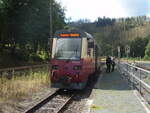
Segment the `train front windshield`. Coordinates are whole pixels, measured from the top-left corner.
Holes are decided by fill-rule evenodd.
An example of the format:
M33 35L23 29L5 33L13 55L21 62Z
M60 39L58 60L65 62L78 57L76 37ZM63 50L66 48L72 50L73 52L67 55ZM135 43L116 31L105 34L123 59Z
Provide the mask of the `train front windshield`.
M81 38L58 38L56 42L56 46L54 56L55 59L68 59L75 60L79 60L81 56Z

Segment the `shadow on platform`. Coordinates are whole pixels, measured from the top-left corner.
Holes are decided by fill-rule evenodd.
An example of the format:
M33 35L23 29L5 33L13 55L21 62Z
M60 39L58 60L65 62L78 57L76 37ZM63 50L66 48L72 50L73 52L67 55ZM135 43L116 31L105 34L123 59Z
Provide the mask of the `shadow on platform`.
M120 73L115 69L115 71L110 73L103 72L101 73L102 79L100 76L98 79L94 87L94 89L109 90L131 90L131 89L125 80L123 80Z
M116 70L114 72L108 73L103 72L100 74L95 78L90 78L90 80L88 82L87 87L83 90L79 91L79 90L73 92L75 93L79 94L78 95L76 99L74 100L79 101L82 99L89 98L91 94L93 89L104 90L123 91L131 90L131 89L128 85L121 77L120 73ZM102 79L101 77L102 75Z

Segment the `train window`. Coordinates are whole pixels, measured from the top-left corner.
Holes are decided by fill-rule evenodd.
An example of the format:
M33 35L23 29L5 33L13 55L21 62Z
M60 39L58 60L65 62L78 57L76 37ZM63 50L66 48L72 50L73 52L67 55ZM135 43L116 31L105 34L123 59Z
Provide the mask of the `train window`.
M94 42L88 42L88 48L94 48Z
M70 59L79 60L81 56L81 39L79 38L59 38L61 39L57 39L55 52L54 54L54 58L57 59Z

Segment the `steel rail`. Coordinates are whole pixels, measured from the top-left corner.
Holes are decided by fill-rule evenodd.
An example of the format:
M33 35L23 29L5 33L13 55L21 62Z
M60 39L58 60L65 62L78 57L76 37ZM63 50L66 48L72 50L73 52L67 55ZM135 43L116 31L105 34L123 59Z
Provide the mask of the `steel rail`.
M74 96L73 94L69 99L68 97L68 100L60 107L58 111L55 112L57 113L61 113L65 108L71 101Z
M40 101L36 104L34 105L24 112L22 113L33 113L39 110L54 98L59 95L59 93L61 90L60 89L58 90L54 93L50 95L49 95ZM64 107L68 107L66 106L71 102L72 98L76 95L72 95L58 108L60 109L58 109L53 113L60 113L66 108Z
M44 105L50 100L56 96L58 94L59 90L57 90L57 91L52 94L51 94L47 96L43 99L34 105L30 107L30 108L23 112L24 113L33 113L34 112Z

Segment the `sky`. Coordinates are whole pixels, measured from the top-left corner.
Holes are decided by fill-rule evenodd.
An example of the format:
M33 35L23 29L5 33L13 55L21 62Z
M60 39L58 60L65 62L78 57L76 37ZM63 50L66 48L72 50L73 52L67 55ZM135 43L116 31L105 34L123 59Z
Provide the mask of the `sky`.
M141 16L145 15L150 16L150 0L56 0L66 9L65 13L67 18L71 18L73 22L74 21L81 19L89 19L92 21L96 20L99 17L108 17L113 18L126 17L137 16Z

